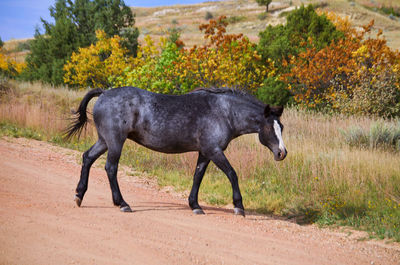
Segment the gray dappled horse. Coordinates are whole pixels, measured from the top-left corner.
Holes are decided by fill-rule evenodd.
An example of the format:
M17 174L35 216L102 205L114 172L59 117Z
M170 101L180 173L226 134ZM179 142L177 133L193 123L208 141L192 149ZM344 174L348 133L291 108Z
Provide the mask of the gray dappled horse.
M226 174L232 186L233 194L234 214L244 215L244 209L238 183L238 178L234 170L225 156L224 151L231 140L243 134L258 133L260 142L273 152L275 160L283 160L287 153L282 138L283 126L279 120L284 107L271 107L259 101L252 96L243 92L225 88L198 89L187 94L178 96L158 94L133 87L122 87L105 91L98 89L94 89L86 94L79 106L76 119L67 130L68 138L75 134L80 134L87 121L87 115L86 111L88 103L93 97L99 97L93 108L93 117L98 134L98 141L88 150L83 155L83 162L80 179L76 191L75 202L80 206L88 186L88 178L90 167L96 159L108 150L108 154L105 167L110 183L114 205L119 206L122 212L132 212L131 208L124 200L121 194L117 180L117 170L123 144L127 138L150 149L165 153L180 153L192 151L198 151L198 160L194 175L192 188L189 197L189 204L194 213L199 214L204 213L198 202L198 193L201 182L210 160Z

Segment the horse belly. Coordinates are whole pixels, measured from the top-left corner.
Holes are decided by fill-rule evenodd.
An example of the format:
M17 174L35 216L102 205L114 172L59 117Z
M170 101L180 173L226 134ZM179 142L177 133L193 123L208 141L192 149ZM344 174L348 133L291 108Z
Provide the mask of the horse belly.
M164 137L148 135L142 135L133 132L128 135L128 138L143 146L148 148L152 150L164 153L181 153L193 151L197 151L198 149L196 141L190 140L186 141L173 137Z

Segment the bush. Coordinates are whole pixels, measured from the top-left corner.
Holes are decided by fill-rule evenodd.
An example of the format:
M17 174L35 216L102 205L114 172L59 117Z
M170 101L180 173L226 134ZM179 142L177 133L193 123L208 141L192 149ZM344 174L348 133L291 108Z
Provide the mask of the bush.
M400 116L400 88L399 84L400 80L400 75L393 71L392 67L388 66L381 68L375 65L368 69L364 68L360 69L357 74L357 82L353 82L354 86L348 86L346 90L338 84L337 84L335 79L332 83L333 87L338 87L338 96L336 100L336 107L340 112L348 114L365 115L375 116L388 118L389 117L396 117ZM351 80L356 78L352 76Z
M24 63L19 63L15 61L15 59L7 55L5 50L4 49L0 47L0 78L15 78L20 75L20 74L24 69L27 65Z
M282 69L281 62L289 59L290 55L295 56L306 49L308 47L313 47L319 50L331 43L332 40L337 40L343 37L342 33L336 29L332 22L331 23L325 15L318 15L315 11L312 5L306 7L302 6L289 14L285 25L269 26L263 31L259 33L260 39L258 45L257 50L262 56L263 60L272 59L275 63L278 69ZM303 43L310 44L306 46L302 45Z
M111 38L107 38L106 33L100 30L96 32L97 39L98 39L97 43L86 48L80 48L78 52L72 54L71 58L64 66L63 70L65 71L64 82L73 86L77 86L84 89L88 87L94 87L107 88L113 86L116 78L125 78L124 70L133 64L133 58L129 56L129 52L121 44L121 39L118 35Z
M400 116L400 52L391 50L387 45L385 39L381 38L382 31L378 32L376 38L364 37L372 30L373 22L363 27L363 31L357 31L352 28L349 22L331 14L328 14L332 19L337 27L344 33L345 37L320 50L314 47L308 47L296 57L292 56L289 62L284 61L283 66L290 67L291 71L282 75L293 93L295 101L309 108L321 110L336 111L347 114L371 115L385 117Z
M284 106L292 99L292 95L288 89L287 91L287 86L286 84L275 77L267 77L269 78L265 79L261 87L260 86L256 93L257 98L264 102L264 103L277 106Z
M351 127L346 130L340 131L344 137L345 142L352 147L376 149L390 150L400 152L400 121L397 121L397 124L389 124L381 122L376 122L371 125L369 131L366 131L360 127Z
M208 20L209 20L214 18L213 14L209 11L207 11L205 15L205 19Z
M273 72L273 67L269 61L268 66L263 65L261 58L258 54L253 43L241 34L226 34L227 21L225 16L221 16L218 20L212 20L207 24L200 25L199 29L204 32L204 37L207 41L205 45L199 47L195 46L190 49L181 49L175 65L173 74L170 78L178 78L179 87L176 88L176 91L188 92L197 87L216 87L227 86L236 89L243 89L255 94L268 72Z
M265 20L268 16L268 14L264 12L263 13L259 13L257 16L258 19L261 20Z
M246 19L246 17L242 16L231 16L227 18L228 25L229 24L233 24L237 23Z
M116 79L118 86L126 85L135 86L155 92L169 94L180 94L182 93L179 89L178 77L174 73L175 64L179 53L179 47L174 43L163 38L162 37L157 47L153 40L148 36L146 36L144 45L139 46L138 55L134 60L133 67L130 67L125 70L126 79L123 76Z

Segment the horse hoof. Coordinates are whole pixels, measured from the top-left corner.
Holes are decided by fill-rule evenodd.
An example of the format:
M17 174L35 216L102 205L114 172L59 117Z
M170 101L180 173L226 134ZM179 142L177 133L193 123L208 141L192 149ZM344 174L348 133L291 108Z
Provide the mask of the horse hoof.
M130 207L131 206L124 206L120 208L120 211L123 212L133 212Z
M239 208L234 208L234 214L236 215L240 215L244 217L245 217L245 211L243 209Z
M82 202L82 198L81 200L77 195L75 195L74 200L76 203L78 207L80 207Z
M194 214L199 215L204 215L205 214L203 210L199 208L194 209L192 210Z

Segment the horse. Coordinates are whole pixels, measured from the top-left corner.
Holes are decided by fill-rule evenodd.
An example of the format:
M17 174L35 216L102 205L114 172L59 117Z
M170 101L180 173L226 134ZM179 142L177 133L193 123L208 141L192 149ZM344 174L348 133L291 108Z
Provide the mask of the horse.
M80 207L88 185L89 171L94 161L108 150L105 168L109 181L114 205L120 207L121 212L132 212L131 207L125 202L120 191L117 179L118 165L124 142L129 139L152 150L165 153L181 153L194 151L199 153L193 179L193 183L188 200L190 207L194 214L205 214L198 202L198 192L207 167L211 160L228 177L233 191L232 196L234 208L234 214L245 216L237 175L224 153L231 140L245 134L258 133L259 141L272 152L276 161L281 161L286 157L287 153L282 137L283 126L280 120L284 107L276 107L265 104L246 92L225 88L200 88L183 95L173 95L159 94L133 87L121 87L108 90L94 89L88 92L81 101L71 124L66 130L66 136L80 135L88 121L87 108L89 102L93 97L98 97L92 111L94 123L98 134L98 141L84 153L79 183L76 188L75 203Z

